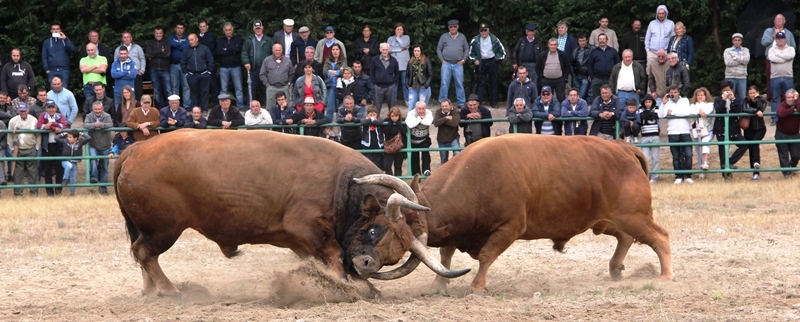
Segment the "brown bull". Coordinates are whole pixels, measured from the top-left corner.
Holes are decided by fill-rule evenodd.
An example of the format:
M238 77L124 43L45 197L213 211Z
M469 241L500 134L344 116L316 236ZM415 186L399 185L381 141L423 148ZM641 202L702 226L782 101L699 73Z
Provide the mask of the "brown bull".
M646 161L639 150L631 146L601 140L595 137L559 137L521 134L505 136L479 141L445 164L426 180L420 191L416 178L412 185L421 204L432 209L410 223L418 236L427 232L428 246L441 247L442 262L447 268L456 249L468 253L481 264L472 284L473 291L485 290L488 268L515 240L552 239L555 249L561 251L568 240L590 228L597 234L603 233L617 237L618 245L609 265L610 275L614 280L620 279L625 257L634 240L649 245L657 254L661 264L661 279L673 278L668 232L654 222ZM398 278L412 271L420 262L413 255L404 265L394 271L378 273L370 276L379 279ZM437 277L436 283L443 287L446 281Z
M423 210L410 188L400 180L388 178L382 185L358 185L352 179L382 172L368 160L355 151L328 140L266 131L213 131L181 130L130 146L121 156L115 166L116 195L130 236L132 253L141 265L144 282L143 294L152 294L159 290L161 294L174 295L179 292L161 270L158 260L159 255L169 249L185 229L191 228L217 243L226 257L238 255L238 244L269 244L290 249L302 257L312 257L324 261L337 276L362 274L365 278L384 265L397 263L409 248L414 254L424 256L424 245L413 234L400 213L400 207ZM450 277L463 275L466 271L455 272L447 270L437 261L428 258L422 260L438 273ZM342 249L359 249L357 255L345 258ZM354 256L362 266L357 269L352 266ZM380 205L386 203L387 212Z

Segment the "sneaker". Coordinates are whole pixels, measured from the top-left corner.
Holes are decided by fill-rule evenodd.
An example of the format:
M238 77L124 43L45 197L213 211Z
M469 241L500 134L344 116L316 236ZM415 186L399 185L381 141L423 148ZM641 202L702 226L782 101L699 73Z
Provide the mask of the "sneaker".
M62 187L66 187L68 184L68 180L62 180L61 185Z
M634 143L637 144L639 143L638 137L634 137Z
M656 179L650 179L650 184L654 184L658 182L657 181Z
M425 170L423 173L424 176L429 176L431 175L431 171L429 170Z
M626 137L625 140L626 143L631 143L631 139L630 137Z
M705 179L706 175L705 177L705 174L701 173L700 175L699 173L699 179Z
M90 181L90 183L94 184L99 182L98 181L96 178L91 178Z
M738 169L738 166L734 165L730 165L732 166L729 168L734 169Z
M674 182L674 184L681 184L683 181L683 179L679 178L677 178Z
M705 164L704 162L701 166L701 169L704 170L708 170L709 168L709 166L707 162Z
M684 182L691 184L694 184L694 182L691 178L687 178L683 180L685 181Z
M753 168L758 169L760 169L761 166L760 163L756 162L753 164ZM754 176L754 180L758 180L755 178ZM754 175L757 176L759 175Z
M758 181L759 177L759 174L754 174L752 180L754 181Z

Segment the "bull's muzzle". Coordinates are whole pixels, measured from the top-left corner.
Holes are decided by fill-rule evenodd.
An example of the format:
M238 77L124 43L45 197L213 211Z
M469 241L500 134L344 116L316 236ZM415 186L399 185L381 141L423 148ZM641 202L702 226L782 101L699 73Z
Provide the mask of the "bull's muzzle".
M371 256L367 255L359 255L352 258L353 267L359 275L365 278L369 278L373 274L377 272L381 267L381 263L377 260Z

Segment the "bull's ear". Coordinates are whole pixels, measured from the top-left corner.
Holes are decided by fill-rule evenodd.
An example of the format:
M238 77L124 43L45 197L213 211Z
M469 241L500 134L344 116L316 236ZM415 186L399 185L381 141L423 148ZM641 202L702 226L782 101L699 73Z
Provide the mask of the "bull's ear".
M420 176L417 172L412 180L410 186L413 192L414 191L415 193L419 192L419 182Z
M364 198L362 205L362 215L366 217L371 218L379 215L382 209L380 203L376 197L371 194L367 194Z

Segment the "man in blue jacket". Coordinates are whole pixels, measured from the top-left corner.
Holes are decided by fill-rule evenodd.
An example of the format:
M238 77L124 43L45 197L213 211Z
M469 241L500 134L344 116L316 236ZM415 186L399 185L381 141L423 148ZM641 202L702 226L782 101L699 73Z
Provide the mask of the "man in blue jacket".
M55 76L59 76L65 86L68 86L70 74L69 66L70 54L75 51L75 47L69 39L62 31L59 23L52 23L50 27L51 35L48 39L44 40L41 53L42 57L43 66L48 78L49 84Z
M181 60L183 52L189 46L187 38L184 34L185 29L185 25L181 23L177 23L175 27L175 34L169 36L168 39L171 48L170 55L170 77L173 94L179 94L183 99L183 107L187 109L187 110L191 108L191 104L189 88L187 80L181 68Z
M124 45L119 47L117 59L112 63L111 74L112 78L115 80L114 91L114 101L116 107L120 105L122 98L122 90L125 85L127 85L134 89L138 69L135 62L129 58L129 53L127 48Z
M181 62L181 67L182 71L186 77L190 90L192 96L190 100L196 106L198 106L205 110L208 104L208 100L211 80L211 69L215 68L213 55L208 47L199 43L199 37L195 34L190 34L188 38L190 47L183 51Z
M611 72L613 67L620 62L620 57L616 49L607 45L608 39L606 35L601 33L598 37L598 46L593 49L590 53L588 63L589 81L592 85L592 89L593 97L599 97L601 86L609 83Z

